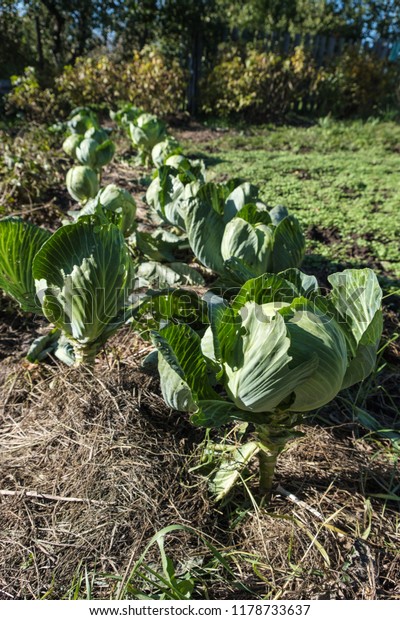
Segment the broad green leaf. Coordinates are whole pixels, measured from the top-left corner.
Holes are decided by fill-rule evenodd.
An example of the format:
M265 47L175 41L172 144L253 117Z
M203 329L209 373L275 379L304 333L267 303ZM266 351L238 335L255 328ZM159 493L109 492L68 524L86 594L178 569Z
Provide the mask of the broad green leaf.
M199 189L197 196L200 201L204 203L208 211L214 210L218 214L222 216L224 208L225 201L229 193L229 191L225 185L211 182L202 185Z
M185 378L185 372L181 367L178 359L168 341L156 332L151 334L153 344L156 346L158 353L158 368L160 379L162 395L167 405L173 409L185 412L193 412L197 410L197 406L192 391Z
M293 216L289 215L279 223L274 232L274 241L272 261L272 272L278 273L290 268L299 267L304 257L305 249L305 238L299 223L297 219Z
M235 188L229 195L226 200L223 214L224 216L224 222L227 223L233 219L247 204L254 203L258 198L258 188L250 183L246 182Z
M184 217L186 229L190 245L196 257L206 266L218 273L223 271L224 262L221 253L221 244L224 232L224 224L220 215L206 203L198 197L185 201L182 210Z
M233 422L240 422L264 425L269 423L270 417L269 412L256 412L239 409L235 404L230 401L224 400L197 400L198 410L190 416L191 422L196 425L212 428L217 428Z
M382 297L382 292L375 274L371 269L349 269L332 275L327 278L333 287L329 299L337 314L336 319L340 324L346 337L350 352L349 366L343 382L343 389L365 378L373 371L376 363L376 354L382 333L383 319L381 307Z
M218 399L218 396L210 386L209 377L209 369L201 351L200 338L187 324L169 324L158 332L152 332L152 340L159 352L159 371L163 396L169 406L182 411L196 411L198 407L196 403L199 399Z
M236 483L252 458L260 451L257 442L248 442L232 451L226 452L223 456L217 470L212 477L209 484L211 492L215 495L215 500L220 501L229 493Z
M207 304L210 326L206 331L202 339L202 349L205 356L212 361L220 365L218 374L219 379L223 370L222 363L230 354L238 335L241 325L240 317L236 315L231 307L227 306L223 299L209 292L205 297Z
M143 254L151 260L159 262L176 262L176 258L175 253L179 250L182 243L187 243L187 240L162 230L159 229L152 233L141 231L137 231L131 239L135 242L137 249Z
M29 362L34 363L42 361L49 353L52 353L58 342L61 332L58 328L53 328L50 332L44 335L36 337L30 346L26 357Z
M272 274L266 273L261 276L247 281L242 287L237 295L232 302L232 308L237 313L246 302L254 302L259 305L275 301L278 302L280 301L291 302L294 297L298 296L297 286L289 280L284 279L283 274Z
M318 281L314 276L308 275L304 273L298 269L294 268L290 268L283 271L278 274L282 277L288 282L293 284L296 295L308 298L310 296L312 296L319 291Z
M204 280L200 273L196 270L183 263L176 262L167 264L152 261L146 262L140 264L137 271L137 276L139 279L139 287L146 286L152 286L160 289L164 289L175 285L194 286L204 286Z
M184 223L179 213L175 211L176 202L183 193L184 186L179 177L171 175L169 166L162 166L158 171L158 175L152 182L148 188L146 194L146 201L156 212L162 219L167 220L171 225L183 227ZM166 213L166 207L168 204L168 216Z
M209 291L204 295L203 300L207 303L208 317L212 327L208 328L202 339L202 343L201 344L204 355L213 361L221 361L221 352L219 344L218 333L219 326L223 319L228 307L227 302L221 297Z
M257 274L251 269L240 259L234 256L233 256L225 262L224 265L225 272L223 276L224 283L227 279L231 285L235 286L242 285L248 281L255 278Z
M225 374L225 386L229 396L239 409L255 412L271 412L290 397L295 388L314 372L318 364L318 359L311 349L308 358L294 367L290 365L293 358L288 352L291 343L283 317L279 313L271 312L269 317L265 309L253 302L249 302L240 310L241 324L237 326L237 331L233 339L229 323L219 331L220 346L225 343L223 363Z
M74 365L76 360L71 343L62 335L60 330L54 327L48 334L36 338L31 345L26 356L28 361L35 363L40 362L50 355L54 355L64 363L69 366Z
M289 410L303 412L318 408L331 401L341 389L347 366L347 347L342 331L336 321L319 309L313 301L302 298L294 299L289 307L287 306L278 311L284 317L288 334L291 342L288 353L292 358L292 366L297 367L307 363L313 355L318 362L312 373L296 386L295 393L295 401L290 405Z
M146 294L139 296L134 295L129 298L132 304L131 308L132 316L131 322L132 328L138 331L142 331L142 337L146 337L146 332L159 329L160 324L164 324L169 321L190 324L194 330L204 331L208 323L207 312L207 306L196 293L187 289L177 289L161 291L153 291L149 290Z
M191 421L194 425L214 428L218 428L238 419L237 414L241 414L232 402L224 400L201 400L197 402L198 410L190 416Z
M285 206L279 205L269 210L269 214L272 222L275 227L277 227L280 223L282 221L289 215L288 209Z
M105 141L98 146L96 150L96 154L95 167L97 168L101 168L109 163L112 159L115 153L115 145L113 141L109 139Z
M333 274L328 277L328 281L332 286L332 290L329 297L338 313L338 321L351 337L356 346L359 343L373 321L376 314L381 308L382 296L382 292L375 274L371 269L347 269L342 272Z
M36 295L35 281L32 272L33 261L35 256L42 246L51 236L50 232L25 221L9 218L0 221L0 287L11 297L20 304L21 308L26 312L43 313L41 305Z
M238 211L235 217L241 218L247 222L254 225L258 223L263 224L267 226L272 223L269 213L265 207L261 208L258 204L246 204L243 208Z
M221 253L225 262L233 256L241 260L248 269L254 272L256 276L260 275L268 271L273 245L273 234L271 229L267 226L260 224L253 225L238 217L233 219L226 225L221 244Z

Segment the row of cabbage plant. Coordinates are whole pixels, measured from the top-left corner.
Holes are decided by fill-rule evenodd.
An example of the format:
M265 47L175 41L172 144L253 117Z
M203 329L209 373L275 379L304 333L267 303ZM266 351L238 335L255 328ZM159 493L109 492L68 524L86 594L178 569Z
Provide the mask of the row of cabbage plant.
M146 159L151 155L156 168L147 192L147 203L160 225L155 234L137 229L135 202L127 191L112 185L85 194L71 192L72 174L67 175L67 188L81 203L81 209L70 213L74 220L53 233L13 217L0 221L0 286L26 311L44 315L51 324L50 332L33 343L28 359L39 361L51 352L68 364L91 364L108 338L126 321L142 331L148 326L155 350L149 361L156 359L164 398L169 407L189 413L194 424L213 428L240 422L244 441L222 460L213 480L219 498L228 492L252 457L258 455L260 466L260 487L265 497L270 495L276 460L288 440L299 435L297 427L307 413L328 403L342 390L364 379L373 371L382 330L381 291L375 274L369 269L347 270L330 276L331 291L323 293L315 278L299 271L306 243L298 221L282 206L271 208L261 201L256 186L235 180L222 184L207 182L204 163L169 150L173 140L161 132L159 141L146 145ZM63 148L98 177L102 164L94 157L98 149L94 142L113 150L94 116L78 109L69 122L70 135ZM206 273L218 275L202 298L193 290L173 288L150 290L149 264L167 285L205 284L189 273L190 266L168 261L183 241ZM134 127L143 114L127 120L117 111L115 119ZM168 270L178 276L171 280Z

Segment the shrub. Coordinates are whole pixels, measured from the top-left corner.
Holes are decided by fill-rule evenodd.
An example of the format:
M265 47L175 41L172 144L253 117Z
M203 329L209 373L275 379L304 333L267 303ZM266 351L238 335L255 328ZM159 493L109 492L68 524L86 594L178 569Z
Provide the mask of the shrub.
M176 60L169 61L160 53L147 48L139 52L135 52L131 60L122 64L111 57L106 55L78 58L73 66L68 64L56 79L52 89L42 89L33 68L27 68L22 76L13 76L14 90L7 96L7 105L9 112L22 111L27 118L48 122L54 120L55 116L67 113L76 106L89 105L106 106L110 108L118 107L120 101L129 101L151 113L167 116L179 113L185 106L187 83L187 75Z
M282 118L292 111L299 112L311 112L323 115L330 113L337 117L354 116L367 116L397 105L396 95L399 79L399 68L397 64L378 59L375 53L354 47L347 49L344 54L336 57L326 66L318 68L311 54L298 46L290 57L285 58L273 52L260 52L248 47L246 55L241 55L238 49L223 51L218 63L204 79L202 108L204 112L225 117L243 116L248 120L260 121L277 117Z
M203 95L202 108L204 112L222 116L245 115L246 119L255 120L262 120L267 117L281 117L291 110L301 107L301 103L313 89L317 71L313 60L303 48L297 47L291 57L285 58L272 52L261 52L250 48L244 58L239 55L238 50L230 50L223 53L220 61L203 82Z
M344 117L349 116L367 116L381 111L388 107L398 106L395 94L398 87L400 72L397 64L378 59L376 55L371 52L352 47L347 50L329 66L319 69L317 89L319 94L319 103L318 107L322 114L331 113L336 116Z
M24 73L20 76L11 76L11 82L14 89L6 96L6 110L11 113L18 112L22 112L28 120L44 119L48 120L52 120L57 107L55 94L50 88L43 89L40 84L36 73L33 67L29 66L25 68Z

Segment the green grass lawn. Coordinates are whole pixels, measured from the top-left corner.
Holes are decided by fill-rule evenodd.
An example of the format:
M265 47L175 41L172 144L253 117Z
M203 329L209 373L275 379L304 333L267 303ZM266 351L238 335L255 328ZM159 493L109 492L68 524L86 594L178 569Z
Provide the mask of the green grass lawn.
M352 122L340 123L325 119L321 124L308 127L277 127L271 126L219 133L210 134L210 139L184 143L184 151L205 158L211 176L215 180L238 176L260 186L262 198L270 205L283 204L295 213L308 231L308 254L336 262L347 262L355 266L369 265L388 277L386 285L393 290L397 288L400 275L399 242L400 238L400 125L393 122Z

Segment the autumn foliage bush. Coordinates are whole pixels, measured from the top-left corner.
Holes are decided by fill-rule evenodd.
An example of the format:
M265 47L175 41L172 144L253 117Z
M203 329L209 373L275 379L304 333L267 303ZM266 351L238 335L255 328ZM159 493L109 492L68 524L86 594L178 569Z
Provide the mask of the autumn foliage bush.
M342 55L334 57L326 65L318 66L311 52L299 45L289 56L263 51L251 44L244 47L223 44L220 48L216 63L208 68L204 67L200 85L200 110L205 115L258 122L288 118L291 114L316 116L331 114L337 117L357 116L366 117L399 106L400 64L379 59L374 53L355 47L349 47ZM50 122L66 114L74 107L87 104L116 109L121 102L129 102L138 107L162 117L174 116L186 109L189 74L177 59L169 60L153 47L134 52L130 60L122 62L109 55L90 56L78 59L73 66L69 64L55 80L52 88L43 89L33 69L28 66L22 76L12 78L14 88L7 101L8 110L22 112L28 119Z
M299 106L304 99L308 97L314 85L316 70L313 58L299 46L290 57L284 57L272 52L261 52L255 49L249 49L244 57L237 49L227 49L222 53L218 63L204 80L202 91L203 95L202 104L203 111L218 116L242 116L251 120L260 120L285 116L291 110Z
M398 64L378 59L375 54L353 47L341 55L333 58L327 65L318 67L310 52L299 46L287 57L276 53L261 51L248 46L246 51L223 47L217 63L203 81L202 90L202 110L207 114L223 117L240 117L253 121L261 121L285 117L292 112L319 115L331 114L338 117L355 116L367 116L397 105L396 91L398 87L400 72Z
M43 90L32 68L27 68L24 74L13 79L14 89L8 97L7 106L9 111L22 111L27 118L47 121L69 112L74 107L87 104L111 107L117 107L119 102L128 101L150 112L163 117L179 113L185 108L187 76L176 60L168 60L158 52L148 48L134 54L130 61L120 62L108 55L92 56L78 58L74 65L65 66L63 72L56 78L52 88Z

